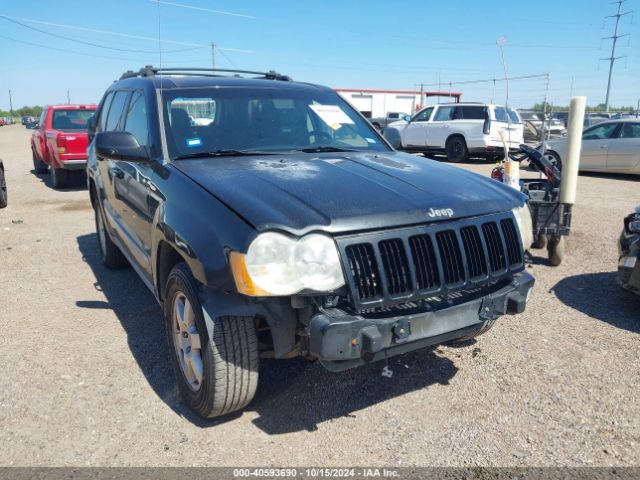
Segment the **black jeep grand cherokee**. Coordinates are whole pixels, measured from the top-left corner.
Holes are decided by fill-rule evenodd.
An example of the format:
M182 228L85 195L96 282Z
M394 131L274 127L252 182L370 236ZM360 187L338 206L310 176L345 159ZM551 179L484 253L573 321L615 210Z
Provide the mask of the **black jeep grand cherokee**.
M167 337L178 385L189 406L204 417L220 416L248 405L256 391L259 357L288 358L299 355L318 360L328 369L339 371L390 356L452 340L472 337L487 331L499 315L523 312L534 279L524 271L524 247L531 242L530 216L523 195L488 178L430 160L394 151L360 114L329 88L296 82L276 73L237 72L227 77L211 72L146 68L127 73L107 90L91 123L88 163L88 183L103 261L109 268L131 264L163 307Z

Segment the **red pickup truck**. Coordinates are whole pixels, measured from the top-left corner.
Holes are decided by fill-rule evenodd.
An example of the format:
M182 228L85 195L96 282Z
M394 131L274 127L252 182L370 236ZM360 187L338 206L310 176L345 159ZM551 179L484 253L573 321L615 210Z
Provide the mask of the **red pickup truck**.
M63 188L67 186L71 170L84 170L86 165L88 138L87 128L88 122L95 112L97 105L54 105L45 107L40 118L38 126L31 137L31 145L34 168L37 173L44 173L50 169L54 188Z

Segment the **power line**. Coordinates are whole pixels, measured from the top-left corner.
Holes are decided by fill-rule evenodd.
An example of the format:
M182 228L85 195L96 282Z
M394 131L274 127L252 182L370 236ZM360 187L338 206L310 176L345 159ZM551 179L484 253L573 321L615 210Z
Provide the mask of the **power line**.
M181 3L172 2L160 0L148 0L155 3L157 2L161 4L171 6L194 10L207 12L211 13L245 18L252 19L256 19L256 17L254 16L243 14L226 11L215 10L207 8L192 5Z
M613 68L615 61L626 56L620 56L616 57L615 52L618 38L631 35L629 33L618 35L618 29L620 18L633 12L631 11L621 13L622 4L627 0L615 0L618 5L616 15L610 15L604 18L616 18L615 24L614 33L611 37L604 37L604 39L612 39L612 45L611 56L600 60L609 60L610 63L609 68L608 78L605 105L605 111L609 113L609 104L610 92Z
M158 51L131 49L112 47L95 43L72 38L62 35L56 34L51 32L27 25L18 21L0 14L0 18L28 29L54 37L81 44L99 48L124 52L147 53L158 53ZM190 51L200 49L205 47L191 47L187 48L168 51L167 53Z
M86 56L94 58L96 57L114 60L122 61L137 62L141 61L138 59L134 59L102 55L84 52L78 52L78 51L61 48L52 47L47 45L17 39L0 34L0 38L18 43L61 52L74 54Z
M2 15L5 17L33 23L81 31L117 36L148 41L157 42L157 38L136 35L124 33L85 27L81 27L73 25L62 24L21 17L17 17L9 15ZM208 47L208 45L198 44L172 40L168 40L164 39L163 42L168 43L188 46L197 47Z
M0 16L9 19L19 20L26 22L68 29L89 32L122 37L153 42L157 44L157 37L150 37L130 34L121 32L117 32L73 25L63 24L50 22L34 19L3 14L0 14ZM210 48L210 45L172 40L162 39L163 43L165 43L202 48ZM251 54L255 54L256 52L252 50L224 47L216 47L220 50L231 51L239 53Z
M218 51L227 61L231 66L237 69L240 69L225 53L219 50Z

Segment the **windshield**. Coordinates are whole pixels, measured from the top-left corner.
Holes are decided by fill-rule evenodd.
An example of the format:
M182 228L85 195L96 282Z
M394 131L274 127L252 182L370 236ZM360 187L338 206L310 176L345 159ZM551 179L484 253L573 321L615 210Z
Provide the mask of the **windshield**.
M58 130L87 130L88 120L92 117L95 112L94 110L84 110L71 109L67 110L53 110L52 128Z
M171 158L197 155L201 153L227 151L295 151L305 149L376 151L388 151L387 147L369 124L365 121L336 93L324 90L263 87L259 88L233 87L200 87L179 89L164 89L162 94L164 113L164 125L168 148Z

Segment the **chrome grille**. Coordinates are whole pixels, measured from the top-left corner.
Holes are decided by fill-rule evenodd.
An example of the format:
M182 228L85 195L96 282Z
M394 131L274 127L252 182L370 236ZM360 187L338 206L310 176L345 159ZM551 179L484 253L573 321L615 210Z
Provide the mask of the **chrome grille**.
M354 306L359 309L404 303L431 298L438 295L452 297L455 293L491 283L524 268L524 256L517 227L512 217L507 213L381 232L376 232L336 238L343 260Z

